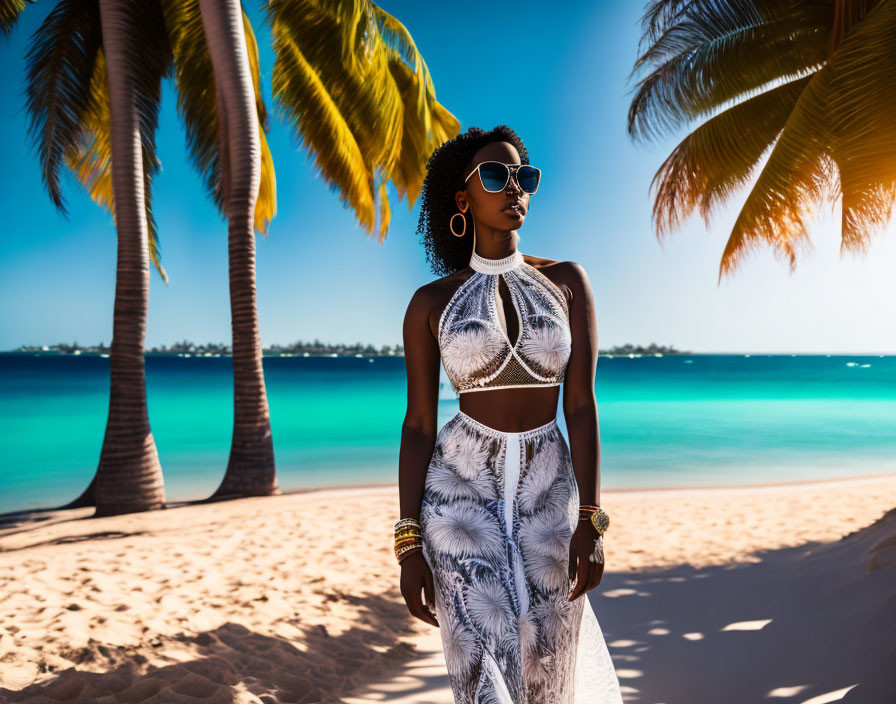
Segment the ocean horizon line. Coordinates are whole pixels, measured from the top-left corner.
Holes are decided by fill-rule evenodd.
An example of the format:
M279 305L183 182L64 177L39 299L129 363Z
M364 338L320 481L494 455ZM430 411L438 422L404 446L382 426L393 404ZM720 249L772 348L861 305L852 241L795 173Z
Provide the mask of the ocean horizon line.
M719 356L779 356L784 357L807 356L842 357L851 356L874 357L896 357L896 351L835 351L831 352L747 351L690 351L688 352L642 353L619 353L599 352L598 357L632 357ZM265 357L354 358L403 358L405 354L365 354L361 353L345 354L331 353L325 354L273 352L264 350ZM30 350L12 349L10 350L0 350L0 355L43 356L80 356L109 357L108 353L85 351L66 352L49 350ZM232 353L192 353L144 350L144 355L149 356L180 357L232 357Z

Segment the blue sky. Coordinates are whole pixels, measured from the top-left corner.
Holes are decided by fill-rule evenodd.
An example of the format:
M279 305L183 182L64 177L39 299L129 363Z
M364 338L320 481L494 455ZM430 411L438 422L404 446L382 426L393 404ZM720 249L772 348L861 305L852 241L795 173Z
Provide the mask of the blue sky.
M429 65L439 99L466 127L510 124L521 136L544 179L520 233L523 253L580 262L588 272L596 297L599 346L655 342L701 352L896 353L896 246L892 227L874 239L865 257L839 254L839 206L821 213L813 232L814 250L799 261L794 275L767 250L749 256L735 275L717 286L718 261L746 190L706 227L698 217L660 243L651 229L649 187L653 174L681 135L648 146L632 144L624 129L631 92L628 76L637 51L641 2L493 3L459 1L449 5L392 0L380 4L407 26ZM385 244L369 238L315 173L313 163L274 112L269 136L278 178L278 214L267 237L257 236L257 274L261 335L264 346L316 339L330 342L400 344L402 319L413 290L433 279L415 232L419 206L392 199L393 219ZM3 155L0 188L5 224L0 253L0 349L64 341L91 344L111 341L116 245L112 220L67 177L68 220L54 210L41 183L34 151L25 138L24 56L27 40L53 3L29 5L10 40L0 40L0 151ZM159 142L163 166L154 188L167 286L152 272L147 344L153 346L189 339L195 342L230 342L226 229L185 157L184 139L170 86L164 94ZM273 58L257 1L246 1L262 50L263 83L269 97Z

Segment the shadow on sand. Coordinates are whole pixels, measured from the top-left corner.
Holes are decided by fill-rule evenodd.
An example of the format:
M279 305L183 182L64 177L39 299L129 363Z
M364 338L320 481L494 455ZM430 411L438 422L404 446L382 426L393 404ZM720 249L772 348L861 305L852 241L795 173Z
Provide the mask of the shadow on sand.
M397 594L351 597L364 615L382 618L390 627L356 626L334 637L321 625L303 629L298 622L300 648L285 639L258 634L237 623L227 623L218 628L197 634L156 638L147 645L135 648L115 647L95 642L66 654L67 659L80 663L100 661L110 669L100 673L72 667L59 672L50 680L15 691L0 687L0 702L42 704L65 702L69 704L197 704L227 704L250 701L336 704L345 695L369 682L400 674L404 665L419 655L413 646L396 638L395 624L408 612ZM160 648L179 661L165 667L147 667L147 649Z
M627 702L643 704L796 704L841 701L845 704L896 704L896 512L894 508L873 524L831 543L815 543L760 553L762 563L697 569L686 567L636 574L606 573L592 602L610 649Z

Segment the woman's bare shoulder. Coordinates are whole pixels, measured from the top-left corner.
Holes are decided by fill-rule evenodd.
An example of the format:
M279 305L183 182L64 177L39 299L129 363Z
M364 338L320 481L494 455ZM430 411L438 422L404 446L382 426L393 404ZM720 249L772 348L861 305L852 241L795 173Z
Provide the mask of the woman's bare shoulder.
M524 261L532 266L544 275L562 291L567 300L567 304L571 304L572 299L576 293L582 291L583 285L587 280L587 276L583 267L575 261L567 260L557 260L525 254Z
M439 320L443 311L460 286L471 275L472 270L466 268L441 277L419 287L412 296L408 309L408 314L418 318L427 320L431 331L436 334Z
M542 271L550 271L562 275L580 276L584 269L579 263L569 260L557 260L525 254L524 257L525 262Z

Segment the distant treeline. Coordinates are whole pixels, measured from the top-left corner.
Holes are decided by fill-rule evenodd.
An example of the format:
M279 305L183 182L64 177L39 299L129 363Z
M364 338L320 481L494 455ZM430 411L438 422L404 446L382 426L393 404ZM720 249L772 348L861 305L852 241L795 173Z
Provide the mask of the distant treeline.
M390 356L404 356L404 345L384 346L378 348L371 344L364 345L360 342L352 344L329 344L316 339L312 342L297 342L287 345L274 345L263 349L263 354L269 356L363 356L367 357ZM230 345L216 343L198 344L186 340L169 346L153 347L146 350L146 355L230 356L232 352ZM81 345L74 342L51 345L37 346L22 345L13 352L59 354L109 354L109 347L102 342L97 345ZM677 350L672 346L665 346L652 343L646 346L627 344L600 350L598 354L608 356L689 354L689 352Z
M403 356L404 351L403 345L388 346L384 345L378 348L371 344L364 345L361 341L353 344L329 344L316 339L312 342L298 342L287 345L274 345L263 349L263 354L273 356ZM229 356L233 353L231 346L219 343L199 344L184 340L168 346L152 347L145 350L147 355ZM20 352L70 354L109 354L109 347L102 342L97 345L82 345L75 342L43 346L21 346L14 351Z

